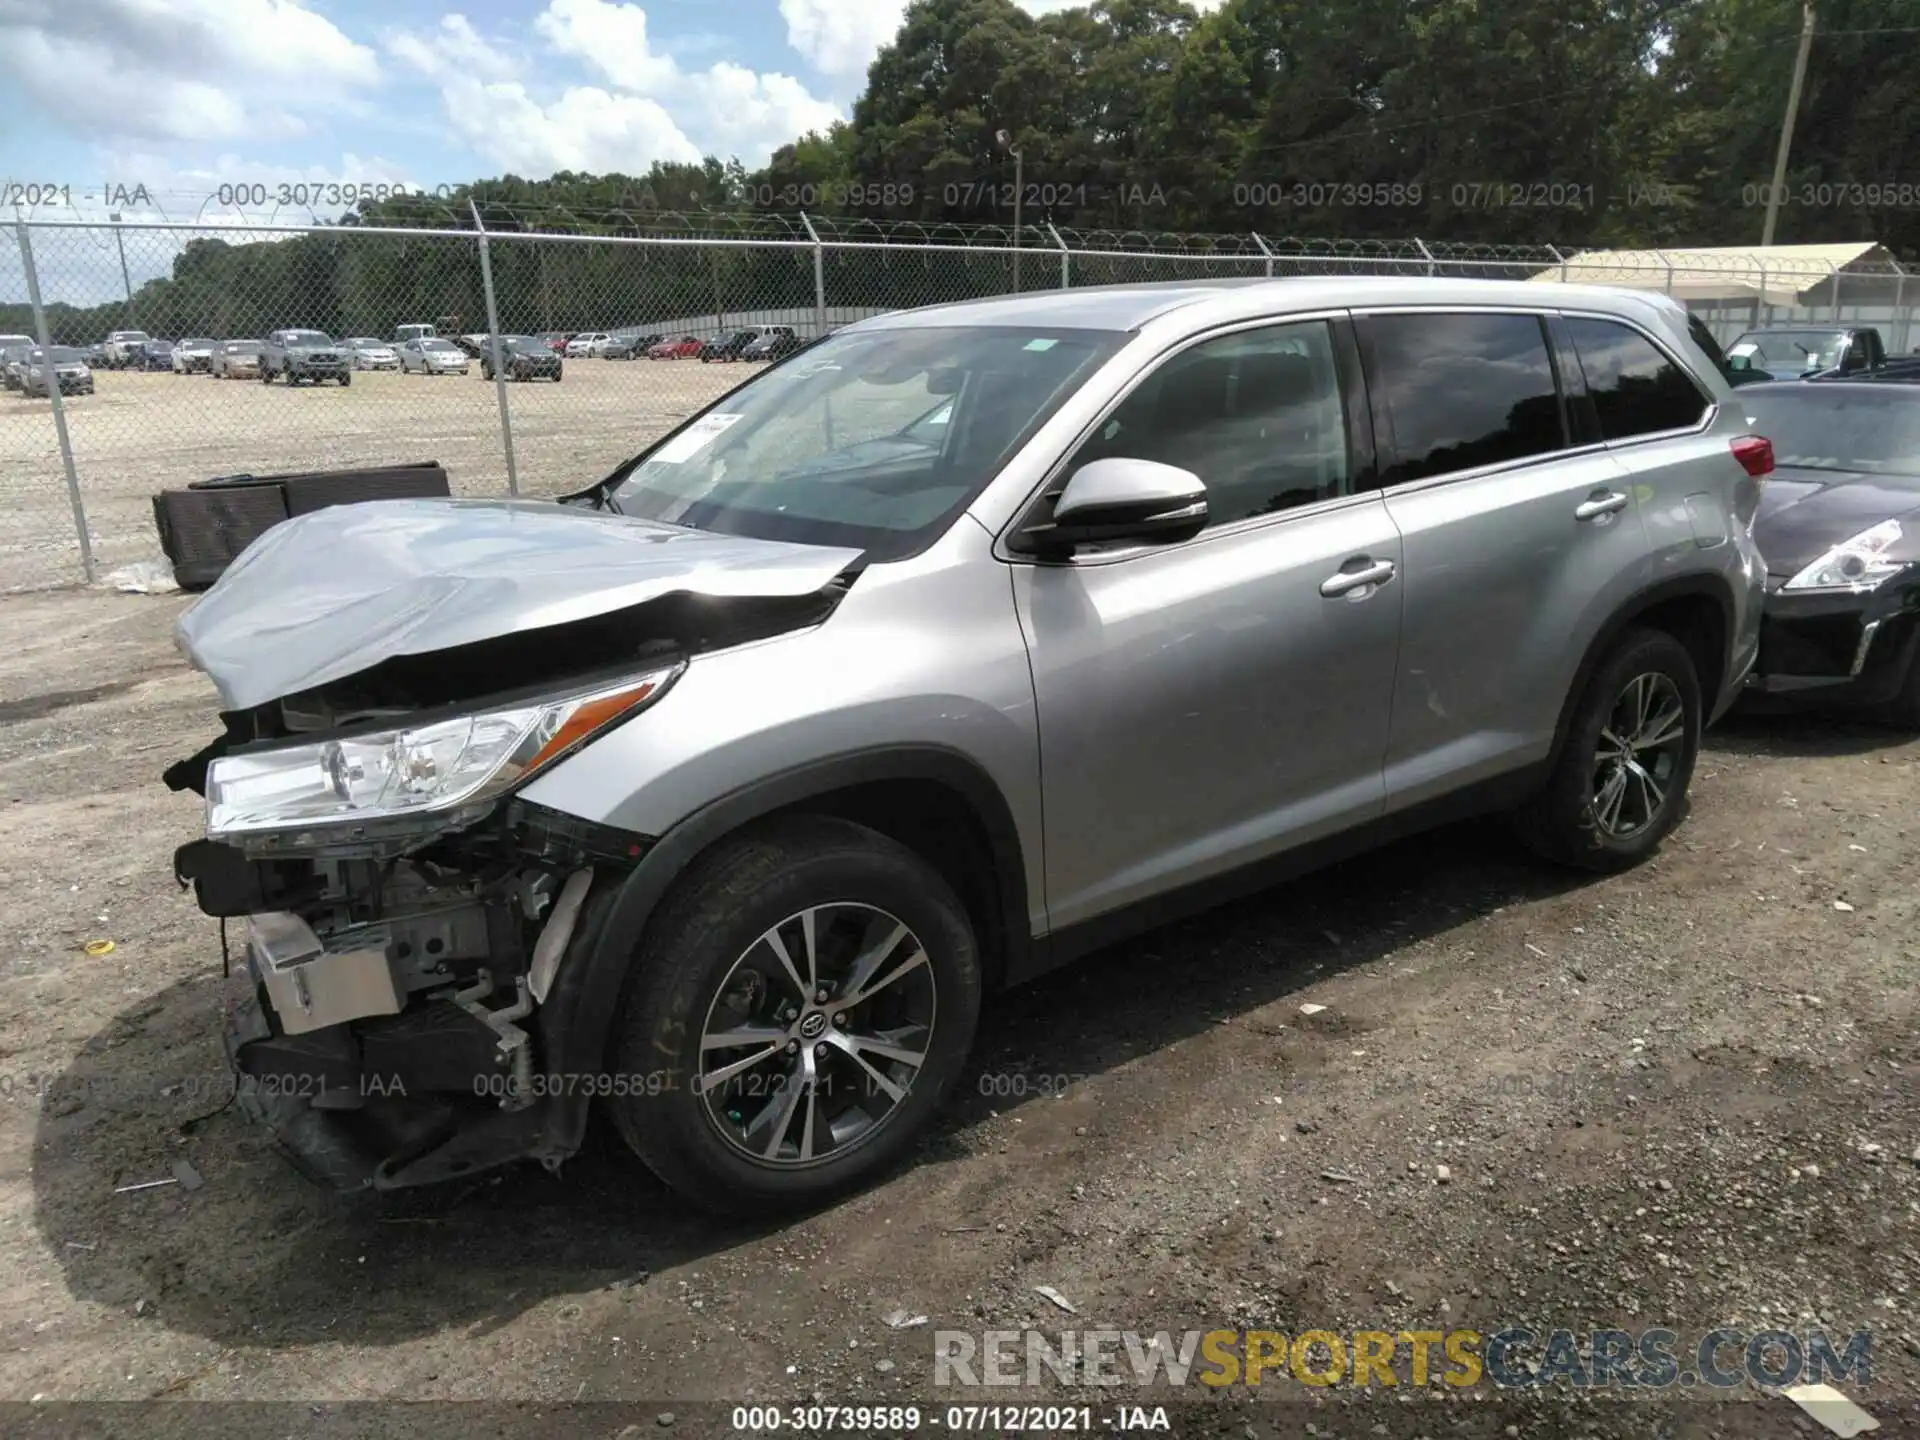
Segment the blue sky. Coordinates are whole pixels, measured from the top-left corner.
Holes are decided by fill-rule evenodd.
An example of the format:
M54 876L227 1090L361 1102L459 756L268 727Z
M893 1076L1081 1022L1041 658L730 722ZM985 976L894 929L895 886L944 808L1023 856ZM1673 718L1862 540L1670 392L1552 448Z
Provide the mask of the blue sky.
M107 209L103 185L142 186L152 201L119 208L176 220L217 218L221 186L307 183L439 185L508 172L539 178L557 169L642 171L654 160L737 154L751 166L789 138L847 113L875 50L895 33L905 0L321 0L3 0L0 17L0 181L55 186L85 215ZM1036 14L1064 7L1065 0L1019 0Z

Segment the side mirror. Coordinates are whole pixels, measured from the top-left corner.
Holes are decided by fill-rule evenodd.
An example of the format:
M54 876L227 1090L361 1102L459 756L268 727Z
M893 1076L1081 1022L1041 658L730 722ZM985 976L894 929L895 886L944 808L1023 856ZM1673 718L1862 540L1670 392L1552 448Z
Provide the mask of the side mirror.
M1073 472L1055 504L1051 522L1022 531L1022 547L1035 553L1065 555L1082 545L1123 542L1150 544L1183 540L1199 533L1208 521L1206 486L1194 472L1144 459L1117 457L1092 461Z

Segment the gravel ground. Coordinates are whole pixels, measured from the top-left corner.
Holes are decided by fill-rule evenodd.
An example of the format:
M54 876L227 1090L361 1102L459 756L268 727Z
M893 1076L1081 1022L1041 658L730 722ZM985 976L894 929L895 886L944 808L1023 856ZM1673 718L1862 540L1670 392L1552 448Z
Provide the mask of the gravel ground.
M468 376L359 372L349 387L267 385L169 373L98 372L96 395L68 397L64 407L94 550L102 571L159 554L150 501L152 493L219 474L279 472L342 465L440 460L459 494L507 494L507 479L495 385L480 380L477 364ZM519 484L524 495L551 495L587 484L760 367L740 363L567 360L561 382L508 384ZM72 514L49 400L0 393L0 592L77 581L81 575Z
M1040 1393L935 1390L933 1331L1028 1327L1372 1329L1669 1327L1691 1341L1712 1328L1872 1331L1872 1380L1840 1382L1894 1434L1920 1433L1920 1042L1915 1038L1918 742L1883 730L1813 719L1735 720L1709 737L1688 821L1651 865L1604 881L1539 869L1491 825L1450 828L1098 955L990 1007L963 1097L910 1166L867 1194L787 1225L743 1227L683 1210L603 1136L559 1177L521 1171L451 1189L349 1204L307 1188L223 1102L217 931L169 879L170 849L197 832L198 801L166 792L156 772L212 733L213 696L167 641L180 601L71 592L12 598L0 613L0 911L0 1397L306 1402L256 1430L399 1434L453 1413L336 1410L356 1399L498 1400L514 1408L458 1415L461 1434L727 1433L729 1402L934 1403L1090 1398L1051 1382ZM1540 1391L1323 1391L1271 1378L1256 1392L1128 1394L1167 1405L1180 1433L1595 1436L1823 1434L1789 1402L1746 1387L1713 1401ZM249 1411L182 1405L140 1414L141 1435L204 1434ZM85 1429L84 1413L18 1409L43 1434ZM185 1159L205 1184L116 1194L114 1187L167 1177ZM1034 1292L1043 1284L1078 1307L1070 1316ZM929 1324L890 1328L901 1309Z

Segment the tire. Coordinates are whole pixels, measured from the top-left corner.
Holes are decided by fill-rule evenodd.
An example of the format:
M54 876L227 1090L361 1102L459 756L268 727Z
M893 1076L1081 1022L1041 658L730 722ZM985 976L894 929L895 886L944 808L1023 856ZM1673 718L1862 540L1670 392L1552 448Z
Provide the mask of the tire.
M352 381L352 377L351 373L343 373L339 378L340 385L344 388L350 385Z
M260 373L261 382L265 385L270 385L273 377L273 371L269 367L262 365Z
M667 1184L699 1206L732 1212L800 1210L870 1182L909 1149L960 1076L977 1024L981 993L979 954L965 909L945 879L913 852L875 831L835 818L798 816L775 820L721 842L695 862L655 912L635 954L616 1029L614 1076L628 1078L632 1090L609 1101L615 1126L629 1147ZM812 909L824 972L842 979L858 946L903 924L909 932L879 965L877 996L851 1011L844 1032L829 1019L832 1005L793 1006L788 972L806 979L810 961L799 916ZM783 1005L792 1008L777 1022L815 1042L812 1054L795 1038L717 1092L698 1089L705 1034L743 1026ZM884 1058L900 1097L875 1119L867 1108L883 1097L836 1038L906 1019L887 1032L904 1046L924 1045L918 1069ZM770 1088L789 1067L811 1071L817 1063L829 1081L826 1101L810 1090ZM787 937L796 969L783 972L764 936L777 925ZM801 1160L803 1142L832 1141L834 1123L853 1128L828 1155ZM747 1135L764 1123L771 1147ZM834 1114L834 1089L848 1097L846 1108ZM928 960L913 963L915 939ZM716 1063L735 1068L746 1055Z
M1916 650L1909 664L1907 676L1901 689L1883 708L1879 717L1886 724L1909 731L1920 731L1920 650Z
M1703 721L1699 682L1690 654L1673 636L1661 631L1635 627L1622 636L1590 676L1573 713L1552 773L1540 791L1513 814L1516 832L1531 849L1556 863L1603 873L1627 869L1648 857L1684 815L1687 789L1697 760ZM1670 745L1646 745L1673 729L1660 720L1677 704L1678 728ZM1620 740L1640 740L1625 765ZM1634 714L1643 696L1646 708Z

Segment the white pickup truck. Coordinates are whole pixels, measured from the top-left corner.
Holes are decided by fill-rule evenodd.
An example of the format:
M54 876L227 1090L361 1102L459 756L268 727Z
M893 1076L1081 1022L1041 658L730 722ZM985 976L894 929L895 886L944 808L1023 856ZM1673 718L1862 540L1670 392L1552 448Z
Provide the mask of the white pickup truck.
M106 367L116 369L123 368L130 362L132 350L152 338L146 332L138 330L117 330L109 334L104 346Z

